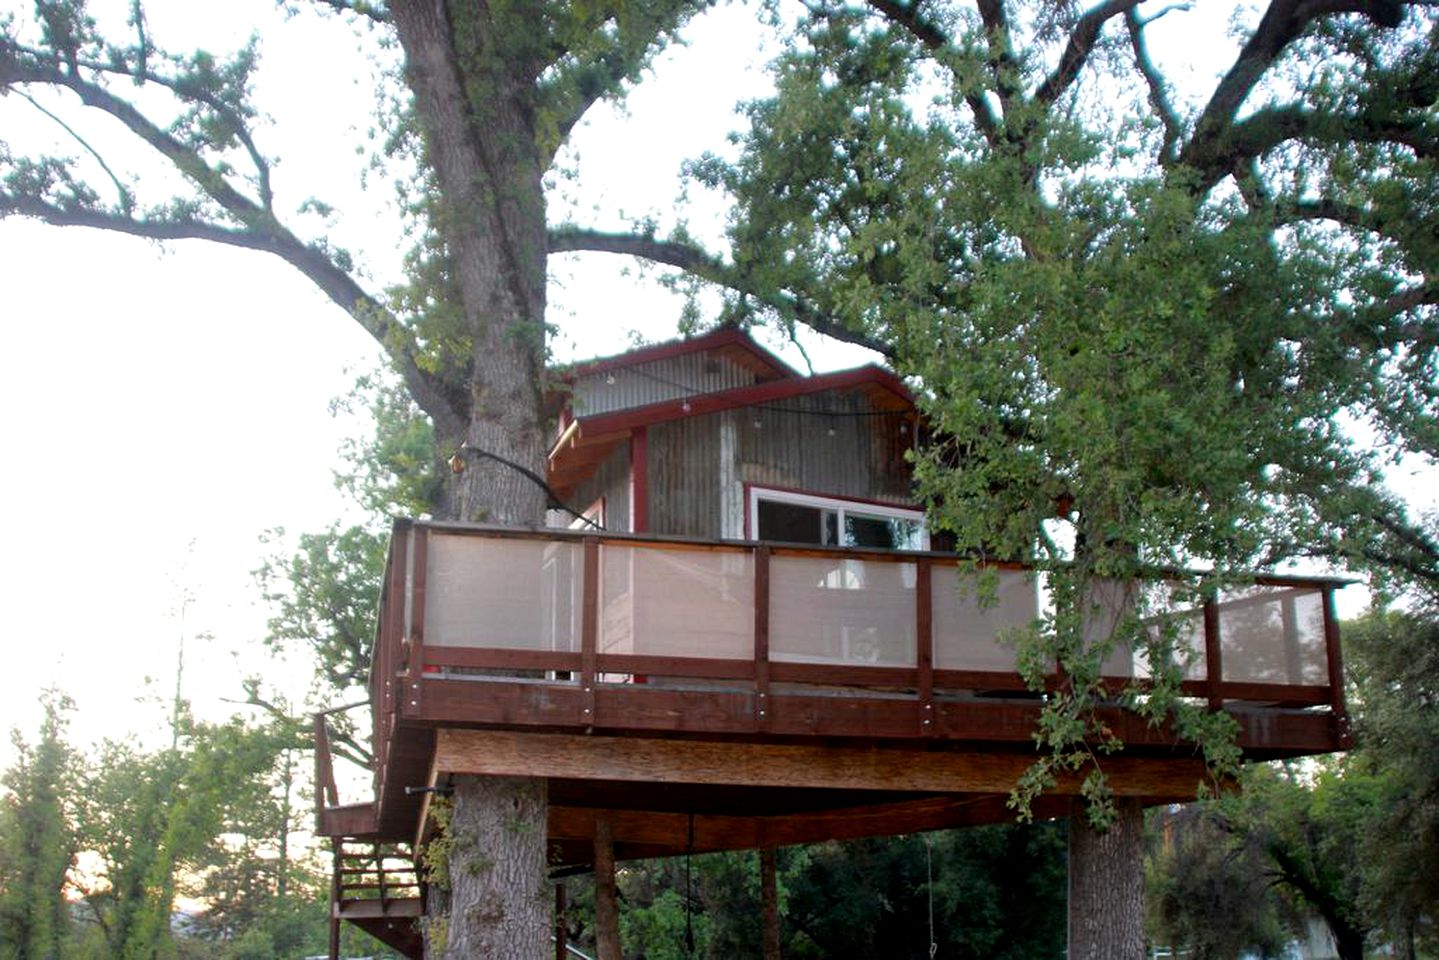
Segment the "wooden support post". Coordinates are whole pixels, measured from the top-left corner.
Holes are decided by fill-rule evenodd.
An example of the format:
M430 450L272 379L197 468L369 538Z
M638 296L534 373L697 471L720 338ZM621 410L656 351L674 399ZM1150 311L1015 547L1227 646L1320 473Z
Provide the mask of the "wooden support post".
M1217 599L1211 596L1206 599L1203 608L1206 672L1206 684L1209 710L1218 711L1223 710L1223 681L1222 648L1220 632L1220 620Z
M781 939L780 922L777 893L776 862L775 850L771 847L763 847L758 851L760 860L762 939L762 952L763 960L781 960Z
M336 838L333 842L333 869L331 883L330 913L329 920L329 960L339 960L340 938L340 901L342 893L341 876L343 840Z
M594 844L596 942L598 960L623 960L620 948L614 854L612 832L609 818L602 813L597 817Z

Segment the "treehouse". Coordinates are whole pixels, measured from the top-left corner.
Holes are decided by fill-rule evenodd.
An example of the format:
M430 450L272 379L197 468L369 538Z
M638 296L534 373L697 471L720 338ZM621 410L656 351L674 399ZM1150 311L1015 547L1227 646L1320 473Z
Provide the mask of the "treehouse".
M395 523L380 605L371 688L375 760L373 800L339 806L321 719L317 720L319 828L337 847L333 912L414 955L413 920L421 911L412 864L395 855L426 836L432 792L457 775L541 777L549 783L548 840L556 872L591 864L597 818L606 817L618 859L772 846L1007 820L1006 794L1035 757L1032 735L1043 700L1020 679L1005 632L1031 623L1043 611L1044 586L1021 565L993 564L984 599L955 556L932 540L913 501L907 453L922 427L905 384L878 366L803 377L739 332L727 329L574 368L548 464L549 485L576 513L552 513L550 529L516 529L404 520ZM1234 717L1246 758L1284 758L1334 751L1346 737L1333 579L1259 576L1247 587L1197 605L1159 603L1153 626L1173 631L1184 670L1183 693ZM1105 719L1127 746L1103 764L1115 794L1152 804L1191 799L1206 771L1193 746L1115 705ZM1095 590L1091 630L1106 631L1132 598L1124 584L1102 584ZM1063 779L1034 808L1038 816L1066 816L1081 784ZM1117 685L1147 675L1144 658L1119 651L1103 670Z

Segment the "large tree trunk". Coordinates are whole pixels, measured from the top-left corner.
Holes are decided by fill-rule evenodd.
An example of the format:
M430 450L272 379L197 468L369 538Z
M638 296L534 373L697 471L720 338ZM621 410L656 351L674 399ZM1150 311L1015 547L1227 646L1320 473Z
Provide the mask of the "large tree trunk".
M1082 811L1077 810L1070 820L1069 849L1068 957L1072 960L1144 960L1143 915L1143 813L1138 801L1123 799L1117 801L1117 819L1104 833L1090 827Z
M453 352L446 358L449 401L467 415L462 437L440 429L439 442L456 453L441 512L445 519L536 526L543 524L546 493L534 480L545 472L543 419L546 238L541 156L536 139L536 81L545 63L533 29L539 13L523 2L493 6L473 0L393 0L388 9L405 53L407 76L427 155L442 201L431 210L431 224L443 239L446 271L429 295L459 315L457 331L439 337ZM547 955L551 904L544 888L547 812L542 780L460 778L451 827L450 891L437 891L425 939L427 956L533 960Z
M431 914L426 923L426 956L450 958L520 958L532 960L548 956L550 936L550 888L546 879L545 782L534 778L460 777L455 779L449 857L449 888L430 901Z

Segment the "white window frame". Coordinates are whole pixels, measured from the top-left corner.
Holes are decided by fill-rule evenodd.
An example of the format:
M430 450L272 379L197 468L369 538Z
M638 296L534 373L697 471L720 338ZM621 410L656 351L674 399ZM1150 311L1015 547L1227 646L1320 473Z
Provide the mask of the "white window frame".
M865 516L897 519L915 522L919 525L921 550L930 550L930 540L924 510L899 507L862 500L804 493L750 484L746 506L749 534L754 539L759 540L759 502L765 500L834 511L837 515L837 529L842 533L845 527L845 514L850 512Z

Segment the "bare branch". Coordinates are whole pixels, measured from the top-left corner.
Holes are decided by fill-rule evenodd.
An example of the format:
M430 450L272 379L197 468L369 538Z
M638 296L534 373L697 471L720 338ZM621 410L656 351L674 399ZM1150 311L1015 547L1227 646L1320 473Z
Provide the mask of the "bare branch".
M314 5L332 10L336 12L355 14L377 24L389 25L390 21L388 13L382 4L367 2L363 0L310 0Z
M824 335L873 350L887 357L893 355L894 346L860 332L854 331L823 314L803 299L790 293L759 289L739 270L691 244L626 233L612 233L574 228L564 228L549 232L549 253L580 252L599 252L632 256L680 269L696 277L750 297Z
M1172 9L1188 7L1187 3L1169 7L1152 17L1142 20L1134 8L1127 9L1124 14L1132 51L1138 68L1147 85L1149 102L1164 130L1159 156L1161 163L1168 162L1172 157L1182 129L1182 124L1169 98L1164 80L1150 57L1143 31L1145 25Z
M1107 0L1088 11L1077 21L1058 65L1035 92L1033 100L1047 107L1056 102L1073 83L1091 54L1103 27L1111 17L1131 11L1141 0Z
M117 191L122 211L129 215L134 209L134 198L130 191L111 168L100 153L82 136L61 118L23 91L15 91L18 95L31 104L34 108L57 124L93 158L114 185Z
M953 51L952 38L936 24L921 15L917 3L904 4L891 0L867 0L869 6L888 20L906 31L926 48L937 54ZM999 142L999 119L994 113L982 90L978 89L971 83L964 83L962 95L971 112L976 127L992 147ZM939 62L945 62L941 56Z
M363 289L321 249L304 243L274 223L266 229L227 226L198 220L165 220L133 218L109 211L79 207L66 209L33 197L11 195L0 191L0 216L15 215L31 217L56 226L80 226L103 229L153 240L199 239L272 254L288 262L319 287L329 299L347 312L377 341L391 359L420 406L433 418L437 429L460 432L464 421L464 409L447 395L440 382L419 368L412 351L411 339L402 325L378 300Z

